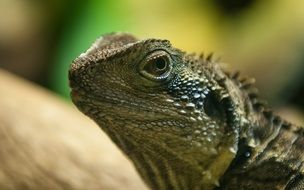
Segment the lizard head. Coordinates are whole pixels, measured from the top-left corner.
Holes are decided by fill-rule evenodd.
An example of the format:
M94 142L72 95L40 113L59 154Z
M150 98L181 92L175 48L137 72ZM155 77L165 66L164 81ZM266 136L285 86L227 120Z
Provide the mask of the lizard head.
M240 122L242 111L238 109L240 102L236 101L240 95L237 91L228 89L230 81L217 64L208 59L193 55L189 55L171 46L169 41L156 39L138 40L131 35L123 33L105 35L97 40L89 50L78 57L71 66L69 73L70 85L72 89L71 96L74 103L82 112L97 122L100 126L121 149L129 156L144 179L152 188L157 189L186 186L195 187L203 185L210 188L217 184L220 177L225 171L235 155L238 138L237 126Z

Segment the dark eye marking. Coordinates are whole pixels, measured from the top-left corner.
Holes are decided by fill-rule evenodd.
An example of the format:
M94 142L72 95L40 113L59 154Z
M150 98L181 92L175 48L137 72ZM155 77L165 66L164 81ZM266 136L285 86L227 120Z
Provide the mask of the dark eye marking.
M140 73L145 77L148 79L156 81L160 81L165 79L169 76L172 69L172 65L170 55L165 51L161 50L157 50L146 56L144 60L140 63L139 68Z

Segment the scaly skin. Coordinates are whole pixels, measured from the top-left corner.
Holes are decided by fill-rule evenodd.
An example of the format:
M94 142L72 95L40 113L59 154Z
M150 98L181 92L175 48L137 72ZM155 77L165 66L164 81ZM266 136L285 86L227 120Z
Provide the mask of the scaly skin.
M206 58L202 56L189 55L171 46L170 42L166 40L149 39L140 41L131 35L123 33L105 35L96 41L88 51L82 54L73 62L69 73L70 85L72 89L71 96L74 103L82 112L94 120L124 152L129 157L144 180L151 189L253 189L304 189L302 146L304 142L302 129L286 122L275 116L258 100L251 80L238 80L238 73L231 75L222 71L219 65L211 60L210 56Z

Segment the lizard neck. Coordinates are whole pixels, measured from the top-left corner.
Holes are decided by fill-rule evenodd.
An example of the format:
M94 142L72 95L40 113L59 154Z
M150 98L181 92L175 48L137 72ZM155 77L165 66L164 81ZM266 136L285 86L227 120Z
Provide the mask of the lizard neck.
M302 187L301 185L304 179L303 170L304 172L304 158L302 153L304 141L303 128L291 124L282 119L263 107L259 111L251 101L247 101L247 105L249 108L247 114L247 125L241 126L237 155L221 180L221 188L228 187L232 189L269 189L276 187L279 189L292 189Z
M126 135L107 130L113 130L113 128L104 129L109 135L112 140L119 146L133 163L136 169L139 173L142 178L148 186L152 189L166 190L169 189L201 189L202 177L202 172L200 168L192 163L188 162L181 158L172 151L159 146L155 143L151 143L149 139L141 140L137 139L140 134L130 134Z

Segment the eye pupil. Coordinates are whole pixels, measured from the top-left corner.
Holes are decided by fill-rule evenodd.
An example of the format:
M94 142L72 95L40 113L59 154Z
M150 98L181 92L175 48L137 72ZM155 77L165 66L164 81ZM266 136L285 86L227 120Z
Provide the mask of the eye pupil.
M159 58L155 60L155 66L158 70L162 70L166 68L167 66L166 60L163 59L163 58Z

